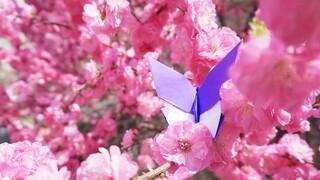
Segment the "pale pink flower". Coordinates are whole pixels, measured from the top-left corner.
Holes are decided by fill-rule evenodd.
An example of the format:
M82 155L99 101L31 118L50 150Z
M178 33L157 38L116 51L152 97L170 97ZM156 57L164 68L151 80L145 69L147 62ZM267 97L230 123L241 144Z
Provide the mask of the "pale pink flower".
M26 180L69 180L70 178L71 173L68 171L66 167L64 167L59 170L58 171L58 166L55 164L51 164L47 166L40 166L34 174L26 177Z
M98 67L98 65L92 60L89 61L89 62L85 64L85 71L86 83L93 85L97 83L98 79L98 78L100 74Z
M135 139L138 134L138 132L135 128L134 130L130 129L128 130L126 130L125 134L123 136L121 143L122 149L130 149L135 143Z
M312 157L314 153L313 151L309 146L306 141L302 140L298 134L285 134L279 141L277 149L284 154L284 153L288 153L293 156L297 159L302 163L307 162L312 162L313 158L314 157Z
M117 1L115 0L107 0L106 2L107 6L105 8L103 4L98 4L94 1L89 4L85 4L84 6L83 19L87 24L95 33L102 34L106 33L108 35L113 35L121 26L126 27L124 26L131 27L135 27L136 22L134 18L133 19L131 15L128 1L122 0Z
M33 143L26 141L14 143L11 144L5 143L0 144L0 177L5 177L15 179L26 178L24 177L32 176L36 174L44 168L54 168L58 173L58 165L56 160L53 155L50 151L48 147L44 146L37 142ZM65 168L63 175L67 178L69 173Z
M311 116L311 110L306 110L310 112L303 112L303 110L298 111L295 113L290 113L284 110L278 109L278 111L275 110L277 109L273 109L272 111L274 118L275 121L274 124L283 130L285 130L289 132L289 133L293 133L298 131L305 132L310 131L310 124L307 118Z
M8 88L6 92L8 96L12 102L21 103L26 101L29 99L33 92L33 88L28 84L24 81L20 80L11 84Z
M196 0L189 0L188 2L188 6L186 12L185 18L185 22L191 24L195 27L198 32L203 31L208 32L213 29L217 29L219 27L218 26L215 22L216 13L215 6L211 0L204 0L200 1Z
M159 113L161 109L162 107L163 109L163 101L162 101L156 96L155 96L153 92L146 92L140 94L137 99L138 101L138 110L137 108L138 113L142 115L146 121L150 121L152 116L153 116Z
M154 158L157 163L162 164L166 161L172 162L176 163L179 167L186 167L190 171L199 171L203 169L209 165L213 157L212 147L212 136L208 128L200 123L196 124L189 120L181 121L171 124L170 124L166 130L156 136L152 145L152 148L154 152Z
M167 170L166 175L167 173L167 178L170 180L183 180L191 178L196 172L195 171L191 171L187 168L185 167L180 167L172 174L170 174Z
M84 161L81 164L77 171L77 180L101 179L105 179L124 180L133 178L136 174L138 169L137 163L133 162L128 154L124 153L121 154L119 147L112 145L109 150L103 148L99 148L100 153L96 153L92 154Z
M242 47L238 61L230 68L230 75L233 82L243 95L256 105L264 107L270 107L270 106L283 109L289 112L294 112L300 109L304 102L304 100L308 98L311 92L319 87L320 60L314 60L310 57L306 55L304 56L288 52L281 42L274 40L271 43L269 37L261 37L252 39Z

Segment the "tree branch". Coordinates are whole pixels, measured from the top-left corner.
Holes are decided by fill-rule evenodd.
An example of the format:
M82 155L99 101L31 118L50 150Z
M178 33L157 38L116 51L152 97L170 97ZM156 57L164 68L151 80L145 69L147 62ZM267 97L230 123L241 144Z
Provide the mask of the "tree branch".
M134 178L136 180L150 180L155 179L162 173L166 172L169 168L173 166L174 164L173 162L169 162L167 163L166 163L159 167L153 170L138 177Z

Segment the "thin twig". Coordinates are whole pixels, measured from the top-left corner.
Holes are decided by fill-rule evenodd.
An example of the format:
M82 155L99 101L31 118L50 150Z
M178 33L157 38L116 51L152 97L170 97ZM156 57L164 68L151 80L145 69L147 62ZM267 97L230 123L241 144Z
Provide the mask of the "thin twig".
M135 178L135 180L151 180L155 179L160 175L165 172L171 167L175 164L173 162L169 162L167 163L166 163L159 167L154 170L151 171L140 176Z

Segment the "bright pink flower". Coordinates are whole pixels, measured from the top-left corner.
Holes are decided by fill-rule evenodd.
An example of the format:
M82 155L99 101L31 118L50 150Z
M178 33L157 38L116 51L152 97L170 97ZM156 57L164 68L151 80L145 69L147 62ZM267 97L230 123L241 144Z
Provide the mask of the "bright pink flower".
M281 39L289 45L298 45L305 42L312 41L313 36L319 34L319 25L317 17L319 17L320 13L318 8L320 4L320 2L316 0L311 0L307 3L302 0L281 1L275 0L259 0L259 6L260 10L258 13L258 17L263 20L266 25L271 31L273 35ZM285 10L285 13L282 12Z
M228 28L222 28L220 29L214 29L208 32L199 32L193 42L194 43L193 56L191 60L185 63L190 70L193 74L194 79L193 80L197 85L201 85L206 76L210 70L212 68L222 60L240 40L236 35L235 32Z
M270 110L266 110L260 107L255 106L255 105L247 100L238 90L231 81L228 81L223 84L221 88L220 93L222 99L221 104L222 111L226 118L232 122L237 126L242 128L245 133L249 133L255 130L262 130L271 129L273 123L271 114Z
M163 28L169 16L169 13L167 8L163 8L159 12L154 14L149 17L141 24L137 28L137 29L133 31L132 36L132 45L134 49L135 55L140 58L144 55L149 52L153 52L161 43L160 35ZM154 6L150 9L155 12L159 10L159 7L155 6Z
M177 63L188 64L188 62L190 62L193 55L193 45L194 47L192 40L192 28L191 26L187 26L183 24L184 25L179 25L175 27L175 31L176 35L173 40L172 40L170 45L171 51L171 55L172 63Z
M189 120L181 121L171 124L170 124L166 130L156 136L152 145L152 148L154 152L154 158L157 163L162 164L166 161L172 162L176 163L179 167L186 167L190 171L199 171L207 167L211 161L213 157L212 146L212 137L208 128L200 123L196 124Z
M133 39L132 43L135 53L136 56L138 57L142 57L145 53L149 52L153 52L159 44L158 38L159 38L161 30L156 24L149 22L151 23L146 23L138 27L136 31L133 34Z
M319 88L319 84L320 60L313 60L312 57L289 53L279 41L274 40L270 43L269 39L265 37L260 38L252 39L242 47L238 61L230 68L230 75L232 80L241 93L256 105L258 106L267 107L271 106L285 110L289 112L294 112L301 108L305 99L307 99L312 91Z
M207 67L211 68L214 66L224 58L234 47L240 40L234 31L226 27L224 27L220 29L214 29L208 32L204 32L199 34L199 39L197 39L195 47L193 60L197 61L197 63Z
M239 149L239 144L238 139L240 134L240 130L237 126L232 123L228 122L227 118L222 126L218 136L214 142L213 145L213 150L212 154L213 158L213 161L210 166L211 169L215 169L215 168L223 166L231 162L233 157L234 158L237 154Z
M130 149L135 143L135 139L138 134L138 132L135 128L134 130L130 129L128 131L127 129L122 139L121 143L122 149Z
M77 180L96 179L105 179L124 180L133 178L137 174L138 167L136 163L132 161L128 154L124 153L121 154L119 147L115 146L111 146L109 150L103 148L99 148L100 153L95 153L90 155L86 160L81 163L81 165L77 171Z

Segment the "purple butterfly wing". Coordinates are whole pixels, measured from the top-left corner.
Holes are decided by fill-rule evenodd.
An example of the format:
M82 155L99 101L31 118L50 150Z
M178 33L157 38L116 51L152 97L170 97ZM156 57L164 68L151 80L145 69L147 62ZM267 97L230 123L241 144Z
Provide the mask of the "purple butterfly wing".
M228 74L228 70L230 66L234 63L237 57L239 47L241 43L242 42L239 42L218 64L209 72L207 76L202 85L198 88L198 92L197 94L199 101L198 107L199 115L200 115L211 108L213 106L220 100L220 96L219 92L222 84L228 79L229 79Z
M157 93L160 98L164 100L178 108L186 112L190 112L196 95L196 87L192 86L187 78L178 72L168 67L154 59L150 57L147 57L150 64L150 68L156 88Z

